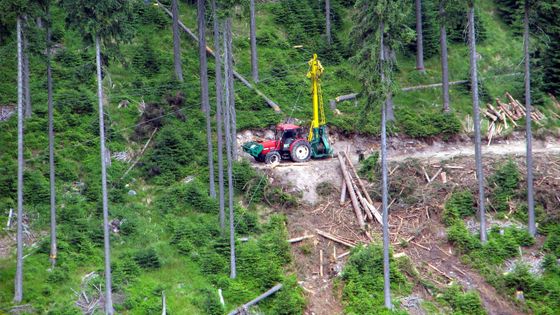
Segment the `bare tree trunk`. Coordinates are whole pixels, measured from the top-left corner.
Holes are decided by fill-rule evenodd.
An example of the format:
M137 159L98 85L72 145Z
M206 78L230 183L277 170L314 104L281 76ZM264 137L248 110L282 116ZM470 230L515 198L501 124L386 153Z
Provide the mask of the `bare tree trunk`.
M54 126L52 78L51 63L51 38L50 15L47 11L46 31L47 61L47 81L48 103L48 120L49 152L50 198L50 226L51 230L50 239L50 254L51 266L54 268L56 264L57 252L56 217L56 197L55 174L54 145Z
M222 116L223 104L223 90L222 63L220 33L220 22L218 19L216 4L216 0L212 0L213 26L214 40L215 62L215 73L216 95L216 117L217 139L218 177L219 213L220 229L222 236L225 232L225 211L224 188L224 176L223 153L223 131L222 126L223 120Z
M387 121L395 121L394 110L394 106L392 96L392 90L388 89L385 102L386 108L385 112ZM396 63L396 56L394 52L391 48L384 44L384 37L381 42L383 49L382 56L380 55L383 59L383 63L389 59ZM381 81L385 89L387 84L388 86L386 75L382 70L381 73ZM380 36L385 36L382 32Z
M236 278L236 266L235 243L234 205L234 197L232 161L233 157L232 155L231 116L231 95L232 93L230 81L234 80L230 74L231 70L230 63L227 59L232 54L229 50L230 46L228 42L231 38L227 33L231 33L231 29L228 30L228 22L226 22L224 41L225 59L226 59L224 73L225 71L225 78L226 82L225 87L225 100L226 106L224 113L224 118L226 146L228 185L229 224L230 232L230 278Z
M205 111L206 125L206 133L208 153L209 183L209 187L210 197L216 198L215 181L212 138L210 108L208 92L208 75L206 49L206 40L205 35L206 31L205 10L205 0L198 0L197 9L199 41L200 78L201 88L201 100L204 113Z
M484 201L484 176L482 166L481 138L480 125L479 101L478 86L477 61L474 15L474 3L469 1L468 16L468 36L470 55L470 65L471 83L473 107L473 115L475 139L475 149L476 171L479 193L478 206L480 217L480 234L481 242L485 243L487 239L486 230L485 208Z
M105 313L111 315L113 314L112 292L111 271L110 244L109 224L108 215L108 202L107 189L106 160L105 137L104 116L103 97L101 63L100 40L98 34L95 39L96 41L96 52L97 74L98 96L99 118L100 153L101 161L102 200L103 208L103 222L104 238L105 272Z
M227 69L227 82L229 89L229 94L228 98L230 103L228 107L230 119L230 124L231 132L230 130L231 144L231 152L233 160L236 161L238 157L237 150L236 118L235 99L235 94L233 74L233 58L232 35L232 20L229 16L226 21L226 30L225 30L227 41L227 51L226 55Z
M15 285L14 302L18 304L21 303L23 295L23 260L22 256L23 246L22 228L23 210L23 173L24 169L23 148L23 66L23 54L21 17L17 16L17 36L18 58L18 142L18 164L17 179L18 183L17 192L17 233L16 237L17 243L16 273L15 280Z
M532 108L531 101L530 66L529 43L529 13L530 7L529 0L525 0L524 25L524 44L525 66L525 87L526 127L526 145L527 189L528 213L529 232L532 236L536 236L536 229L534 207L533 176L532 145L532 138L531 115Z
M445 0L440 2L439 12L440 18L440 43L441 57L442 79L442 89L443 107L443 111L447 113L450 111L449 81L448 57L447 44L447 40L445 20L446 16L445 9Z
M25 105L24 114L25 118L31 117L32 113L31 97L30 84L30 73L28 39L25 32L25 26L22 28L23 40L23 83L24 99ZM27 24L27 17L28 16L24 15L23 20L25 25Z
M416 67L421 73L425 73L424 61L423 52L423 41L422 18L422 5L421 0L415 0L416 10L416 26L417 40L416 42L417 46Z
M255 0L250 0L250 31L251 53L251 61L252 77L254 82L259 82L258 63L257 47L256 40L256 28L255 5Z
M386 125L387 117L387 105L390 99L390 93L386 92L386 100L382 103L381 136L381 153L382 175L382 198L383 242L383 262L384 284L384 297L385 307L389 309L393 308L392 306L390 288L390 277L389 254L389 242L388 219L388 180L387 157ZM384 22L382 19L379 26L380 38L380 70L381 80L384 92L386 90L385 83L384 65L385 61L384 36Z
M330 0L325 0L325 8L326 26L326 30L327 42L329 46L332 44L331 24L331 15L330 4Z
M177 0L172 0L172 21L173 43L174 64L176 80L183 82L183 77L181 55L180 39L179 24L179 13Z

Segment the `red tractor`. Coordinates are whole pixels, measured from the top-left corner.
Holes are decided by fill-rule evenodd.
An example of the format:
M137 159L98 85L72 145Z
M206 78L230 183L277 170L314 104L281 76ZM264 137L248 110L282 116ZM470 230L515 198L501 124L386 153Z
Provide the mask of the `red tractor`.
M253 141L242 144L243 150L253 156L257 161L267 163L265 164L277 163L281 161L281 159L290 159L296 162L303 162L307 161L311 158L312 150L306 134L304 130L301 126L290 124L280 124L276 126L275 140Z

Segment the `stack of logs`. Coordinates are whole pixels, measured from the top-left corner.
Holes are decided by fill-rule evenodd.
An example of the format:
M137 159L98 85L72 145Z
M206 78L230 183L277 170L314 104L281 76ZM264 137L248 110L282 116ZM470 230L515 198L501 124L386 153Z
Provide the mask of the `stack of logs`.
M350 197L351 201L358 223L362 229L365 227L365 218L372 222L376 221L382 224L382 219L381 215L374 205L374 204L363 182L358 175L353 165L346 152L339 152L338 156L343 176L343 180L341 192L341 197L340 201L341 205L345 203L346 196Z
M496 106L489 103L487 104L485 109L482 109L482 113L488 118L490 122L488 130L488 143L489 145L494 135L500 135L505 130L509 128L508 121L511 123L511 127L514 128L518 126L517 121L526 116L526 110L525 106L515 99L510 94L506 92L506 97L509 102L507 103L502 102L499 98L496 98ZM540 121L545 118L544 114L534 107L531 113L531 119L539 125L542 125Z

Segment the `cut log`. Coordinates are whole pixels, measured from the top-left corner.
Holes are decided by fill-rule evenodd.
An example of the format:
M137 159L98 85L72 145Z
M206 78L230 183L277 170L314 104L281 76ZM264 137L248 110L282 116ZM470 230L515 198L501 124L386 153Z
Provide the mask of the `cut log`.
M350 196L356 217L357 217L358 224L362 230L365 226L364 218L363 218L357 198L353 190L351 177L346 168L345 163L341 154L339 152L338 157L342 172L346 182L347 191Z
M340 204L341 206L345 203L346 199L347 192L346 183L345 179L343 177L342 181L342 185L340 199Z
M336 242L349 247L354 248L355 246L355 245L349 242L338 237L323 231L316 229L317 234L318 234L328 239Z
M306 239L308 239L314 237L314 235L304 235L304 236L293 238L288 240L288 243L294 243L302 241Z
M377 208L372 204L370 204L366 201L368 208L368 209L376 219L379 223L379 224L383 225L382 221L382 217Z
M359 185L366 199L369 203L373 204L373 202L364 184L360 177L359 177L355 168L351 161L346 152L344 152L345 157L349 165L351 170Z
M358 93L350 93L352 94L342 95L335 98L336 102L341 102L347 100L355 99L357 97Z

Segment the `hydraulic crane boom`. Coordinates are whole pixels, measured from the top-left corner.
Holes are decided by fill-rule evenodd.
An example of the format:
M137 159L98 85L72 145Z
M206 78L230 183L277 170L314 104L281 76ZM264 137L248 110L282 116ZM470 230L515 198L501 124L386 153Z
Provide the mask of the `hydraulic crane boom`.
M311 88L313 111L313 117L309 131L308 140L312 149L312 157L317 158L331 156L333 151L330 145L326 128L326 120L323 103L320 80L322 74L324 69L317 57L317 54L313 54L312 58L309 62L310 67L307 76L311 81Z

